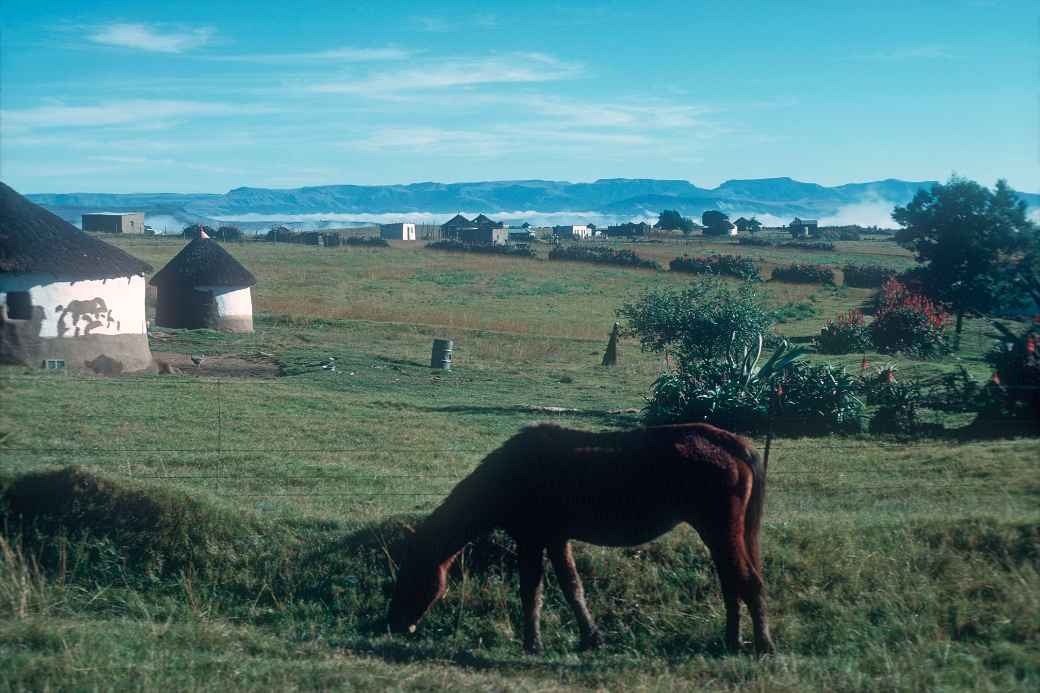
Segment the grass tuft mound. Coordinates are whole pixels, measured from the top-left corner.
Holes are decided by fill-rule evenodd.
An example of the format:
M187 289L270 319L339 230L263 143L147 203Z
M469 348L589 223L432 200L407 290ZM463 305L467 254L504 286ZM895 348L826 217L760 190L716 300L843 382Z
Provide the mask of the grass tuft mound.
M252 516L222 508L206 498L192 497L175 489L151 487L122 480L111 480L77 467L26 474L11 481L0 497L0 524L8 533L20 534L25 545L46 564L57 561L63 546L75 545L97 558L106 553L115 555L130 574L150 578L166 578L190 573L202 578L221 579L247 565L271 564L271 558L284 563L289 542ZM106 560L86 561L91 572L101 569Z

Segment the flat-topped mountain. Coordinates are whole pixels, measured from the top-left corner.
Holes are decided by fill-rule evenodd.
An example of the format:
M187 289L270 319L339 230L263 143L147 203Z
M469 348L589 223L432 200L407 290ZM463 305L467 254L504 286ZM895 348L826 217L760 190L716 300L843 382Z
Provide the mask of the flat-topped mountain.
M627 179L603 179L590 183L538 180L522 180L451 183L424 182L402 185L333 185L282 189L239 187L222 194L135 193L129 194L77 193L27 195L31 200L69 219L87 210L131 210L189 218L209 219L242 215L400 214L416 213L451 214L462 211L508 214L573 212L640 216L654 214L667 207L694 216L713 208L736 213L770 215L777 217L829 217L848 205L871 203L902 205L909 201L918 189L930 187L935 181L906 181L891 179L829 187L784 177L776 178L726 181L714 189L702 188L683 180ZM1040 195L1022 193L1029 206L1040 206Z

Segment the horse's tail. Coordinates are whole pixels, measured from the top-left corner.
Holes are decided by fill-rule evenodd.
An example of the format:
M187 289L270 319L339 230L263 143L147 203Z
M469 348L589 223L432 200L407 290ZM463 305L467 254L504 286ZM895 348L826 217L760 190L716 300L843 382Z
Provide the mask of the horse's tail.
M761 578L763 574L759 540L764 508L766 488L766 476L768 456L768 448L766 452L767 456L764 461L755 450L748 448L748 464L752 473L752 485L751 494L745 512L745 542L752 564Z

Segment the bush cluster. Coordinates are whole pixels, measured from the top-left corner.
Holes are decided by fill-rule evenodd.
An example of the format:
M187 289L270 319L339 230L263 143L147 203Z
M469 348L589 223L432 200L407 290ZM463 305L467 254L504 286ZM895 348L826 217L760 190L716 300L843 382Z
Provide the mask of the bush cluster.
M205 232L211 239L218 233L211 227L198 224L191 224L184 227L181 234L182 237L194 240L200 237L200 232Z
M815 305L809 301L803 301L795 303L790 302L778 307L772 311L772 315L776 323L782 324L811 318L816 316L817 312Z
M469 243L448 239L427 243L426 248L437 250L453 252L465 252L502 255L518 257L536 257L535 252L527 245L505 245L485 243Z
M821 227L813 237L821 240L834 241L857 241L861 240L861 234L860 227L852 226L843 226L839 227Z
M223 226L220 226L212 237L222 241L239 241L243 240L244 236L243 232L238 227L227 225Z
M1016 418L1030 418L1040 423L1040 323L1034 322L1017 334L1001 323L993 323L1000 333L993 335L997 340L985 359L995 370L994 377L990 391L993 396L995 408L1001 416Z
M342 240L344 245L371 247L389 247L389 243L387 240L380 237L348 237Z
M948 315L933 302L921 295L912 292L903 284L894 278L888 280L882 289L875 319L870 326L871 339L876 349L882 353L902 353L923 358L931 358L949 353L951 349L946 333Z
M787 248L792 248L811 251L823 251L830 252L836 249L833 243L829 242L818 242L790 241L778 244L778 247Z
M827 322L815 341L818 352L828 354L845 354L863 351L871 347L870 332L865 323L863 312L857 309L852 309Z
M783 267L773 268L772 275L772 280L794 283L816 283L830 285L835 283L834 271L827 267L810 264L799 263Z
M638 335L643 351L668 352L674 355L679 364L724 357L732 349L750 349L760 335L770 334L774 319L762 304L754 284L746 283L735 290L714 278L700 278L682 290L662 288L650 290L637 301L624 304L617 312L625 326L625 334Z
M895 270L876 265L861 265L847 264L842 269L844 276L844 285L857 288L879 288L896 275Z
M559 246L550 251L548 260L575 261L597 263L660 270L661 268L657 262L642 258L630 250L617 250L607 247L591 247L575 245Z
M775 245L773 241L763 238L748 236L742 236L738 238L738 245L760 247L771 247Z
M719 276L732 276L746 280L755 281L762 281L752 259L744 256L726 255L712 255L700 257L690 257L685 255L674 259L669 264L670 270L676 272L685 272L699 274L709 274Z
M774 377L747 385L741 374L724 361L715 359L689 364L685 369L664 373L653 385L645 412L648 423L657 424L698 421L708 422L729 430L754 433L765 431L769 424L771 397L773 401L774 428L791 434L812 435L859 432L864 409L862 401L857 397L858 382L842 369L794 361Z

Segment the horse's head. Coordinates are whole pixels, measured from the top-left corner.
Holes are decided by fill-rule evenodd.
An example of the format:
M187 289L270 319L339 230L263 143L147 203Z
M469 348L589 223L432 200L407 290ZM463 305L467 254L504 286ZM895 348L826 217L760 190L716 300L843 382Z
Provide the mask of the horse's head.
M439 564L425 561L416 556L410 556L399 574L388 614L388 623L392 633L413 633L418 623L428 610L446 592L446 575L448 564Z

